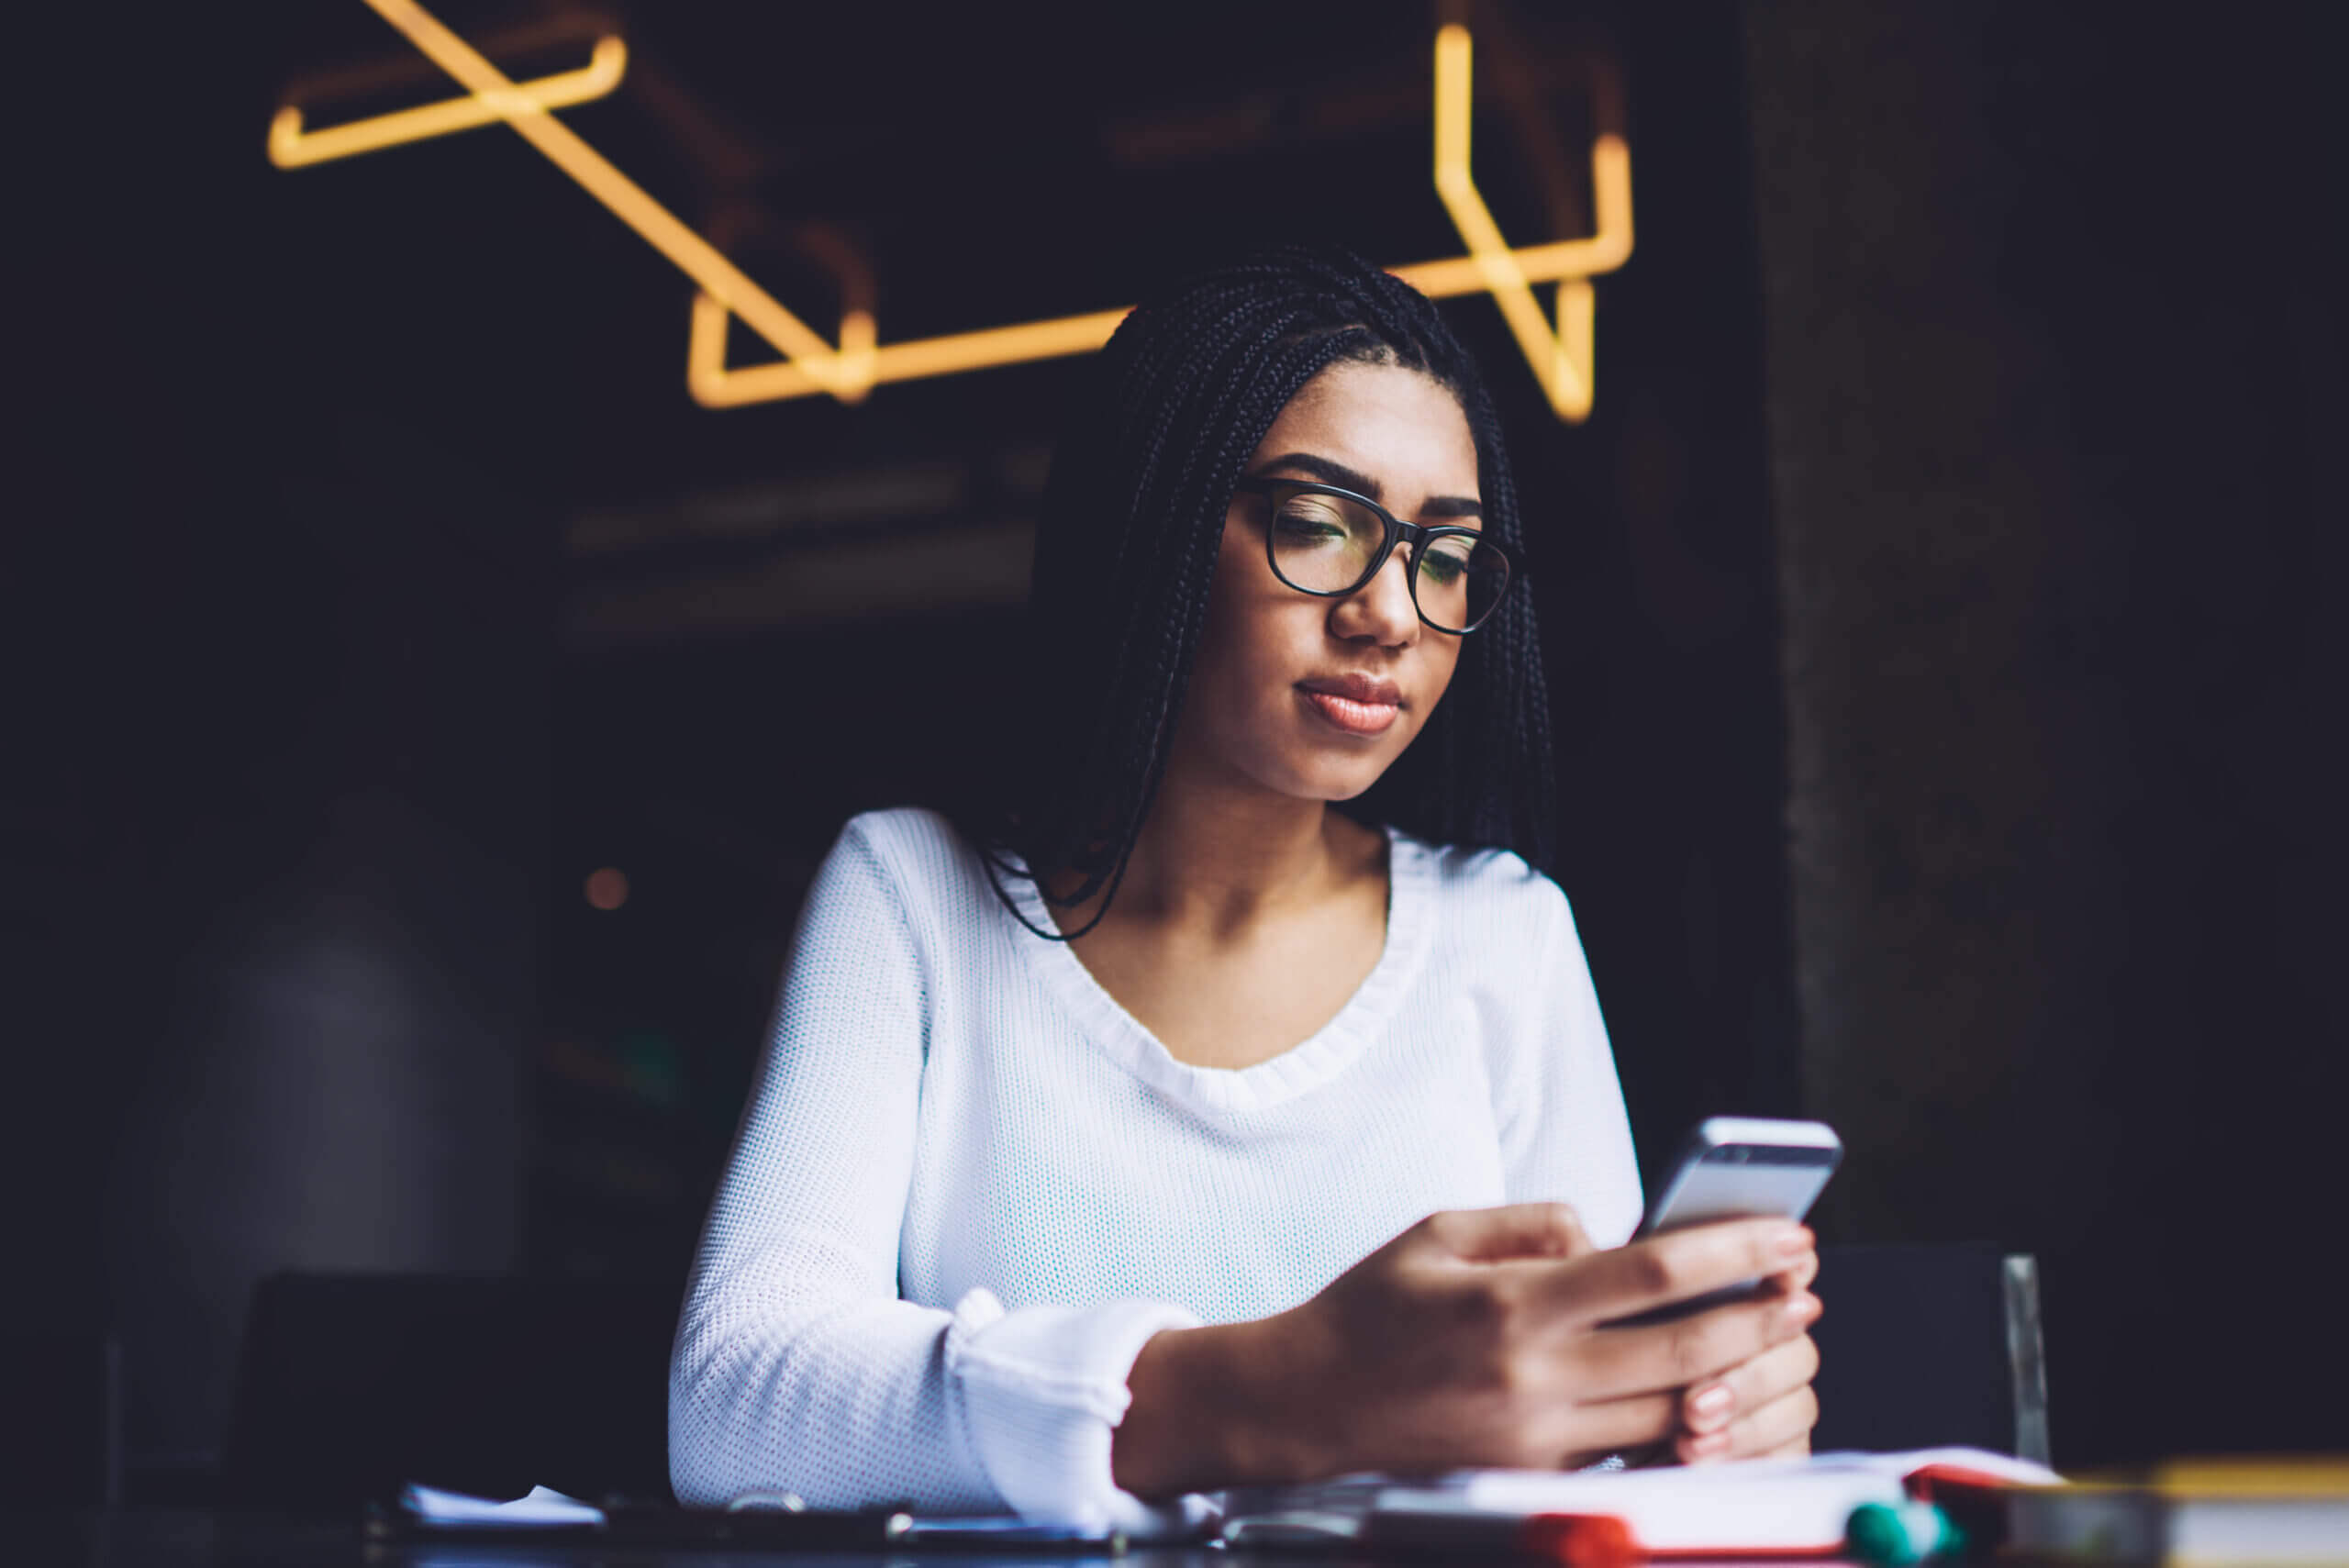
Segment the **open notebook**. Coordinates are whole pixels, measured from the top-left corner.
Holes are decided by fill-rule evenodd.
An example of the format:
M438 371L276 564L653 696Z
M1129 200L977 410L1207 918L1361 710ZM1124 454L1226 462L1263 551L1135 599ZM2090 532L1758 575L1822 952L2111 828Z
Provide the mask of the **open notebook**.
M1820 1553L1840 1550L1853 1509L1867 1503L1898 1504L1908 1496L1907 1478L1923 1470L2001 1485L2054 1485L2061 1479L2043 1466L1975 1449L1948 1448L1890 1453L1828 1453L1803 1460L1586 1472L1466 1471L1420 1482L1363 1475L1313 1486L1237 1490L1227 1497L1226 1538L1235 1542L1359 1539L1380 1515L1456 1516L1464 1523L1559 1514L1614 1516L1628 1525L1638 1549L1645 1554Z

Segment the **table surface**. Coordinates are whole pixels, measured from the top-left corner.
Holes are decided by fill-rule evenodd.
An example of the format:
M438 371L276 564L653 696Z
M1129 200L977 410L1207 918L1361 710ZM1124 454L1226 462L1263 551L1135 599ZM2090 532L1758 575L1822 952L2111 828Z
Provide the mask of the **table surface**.
M1059 1550L815 1551L712 1546L656 1546L591 1540L451 1543L371 1539L355 1519L230 1509L126 1508L17 1517L7 1530L10 1561L85 1568L1098 1568L1112 1562L1125 1568L1233 1568L1244 1562L1297 1568L1298 1557L1265 1558L1201 1547L1136 1547L1120 1556ZM17 1556L24 1544L38 1544L33 1556ZM1332 1568L1341 1559L1317 1557L1313 1562Z
M1264 1554L1200 1547L1135 1547L1120 1557L1055 1551L816 1552L703 1547L655 1547L590 1540L478 1545L370 1540L355 1521L228 1510L129 1508L77 1514L19 1515L6 1526L9 1562L72 1568L1097 1568L1114 1562L1123 1568L1340 1568L1366 1561L1343 1554Z

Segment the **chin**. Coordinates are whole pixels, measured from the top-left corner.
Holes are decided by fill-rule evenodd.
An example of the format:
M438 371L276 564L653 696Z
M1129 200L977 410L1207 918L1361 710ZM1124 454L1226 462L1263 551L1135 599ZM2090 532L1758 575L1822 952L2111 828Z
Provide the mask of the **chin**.
M1369 790L1384 773L1394 759L1388 758L1372 765L1361 759L1351 759L1340 766L1308 766L1292 770L1282 792L1298 797L1338 803L1355 799Z
M1265 715L1266 721L1252 732L1237 727L1224 734L1230 748L1224 754L1238 762L1239 771L1264 787L1292 798L1334 802L1353 801L1372 788L1410 745L1419 727L1406 720L1367 745L1309 731L1279 733L1290 715Z

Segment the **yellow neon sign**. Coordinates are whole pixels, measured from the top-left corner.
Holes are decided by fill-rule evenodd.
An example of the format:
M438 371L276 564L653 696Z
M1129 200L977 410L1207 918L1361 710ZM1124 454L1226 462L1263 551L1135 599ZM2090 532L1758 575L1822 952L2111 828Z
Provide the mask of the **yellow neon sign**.
M843 368L833 346L796 317L457 36L411 0L366 0L367 4L426 55L675 265L816 381L821 389L852 401L866 386L856 379L854 361Z
M596 70L517 84L412 0L366 0L368 5L471 94L470 97L403 114L450 117L462 106L474 125L501 118L697 284L688 331L687 389L703 406L724 407L827 393L844 402L860 402L874 385L1087 352L1101 347L1128 311L1124 308L881 345L870 309L844 309L836 347L808 327L548 112L564 103L556 85ZM1432 298L1491 292L1554 410L1571 423L1587 417L1593 395L1595 295L1587 279L1621 267L1633 243L1628 147L1618 135L1600 135L1590 152L1597 232L1586 238L1511 250L1475 185L1469 161L1472 72L1469 33L1455 23L1439 30L1436 51L1434 183L1470 254L1391 269ZM727 326L736 314L784 357L778 361L737 369L726 364ZM1544 282L1558 282L1557 327L1553 330L1531 288ZM308 142L403 117L389 117L306 136ZM278 127L272 127L272 157L278 160ZM297 110L294 114L290 135L302 138ZM322 151L306 161L348 154ZM410 130L402 139L440 131Z
M1593 399L1595 295L1586 276L1564 275L1558 288L1558 329L1553 333L1531 289L1531 281L1519 256L1508 248L1473 180L1470 164L1472 44L1466 28L1452 23L1440 29L1436 42L1434 183L1465 244L1485 289L1492 294L1554 410L1561 417L1576 423L1587 417ZM1610 193L1620 202L1614 231L1622 257L1629 256L1631 238L1627 149L1617 136L1602 135L1593 147L1594 182L1602 237L1610 233L1606 201ZM1609 161L1620 161L1622 176L1612 193L1598 170Z
M875 346L871 343L871 316L865 316L864 366L873 383L912 380L1088 352L1101 348L1131 307ZM688 387L694 398L707 407L723 407L802 396L824 390L797 363L787 360L737 370L724 364L728 311L722 304L704 294L694 300L688 342Z
M306 130L303 111L294 105L281 107L272 121L268 140L269 160L279 168L302 167L495 123L499 116L484 99L471 94L450 100L317 130ZM587 67L513 84L545 110L570 106L601 98L618 88L625 73L628 59L625 43L616 36L597 39Z
M1595 292L1586 279L1622 267L1634 247L1629 150L1620 136L1602 135L1593 144L1591 161L1596 234L1512 251L1502 239L1469 173L1468 130L1472 106L1469 37L1465 28L1453 24L1439 31L1436 81L1436 183L1471 254L1389 269L1432 298L1493 291L1554 411L1570 423L1582 423L1593 405ZM874 383L916 379L1091 351L1104 344L1128 311L1122 308L985 330L884 345L872 352L871 373ZM688 388L704 407L727 407L807 395L825 389L790 360L736 370L725 365L726 309L715 300L701 295L694 301L688 340ZM1553 336L1530 290L1532 283L1559 282L1559 328Z

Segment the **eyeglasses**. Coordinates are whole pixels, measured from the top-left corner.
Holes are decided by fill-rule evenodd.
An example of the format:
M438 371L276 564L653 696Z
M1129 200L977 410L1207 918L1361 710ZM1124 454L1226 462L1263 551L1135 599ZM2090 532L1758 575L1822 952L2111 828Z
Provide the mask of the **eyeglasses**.
M1408 590L1420 620L1434 629L1456 636L1474 629L1496 609L1513 575L1510 556L1476 529L1452 526L1425 527L1403 521L1364 495L1322 484L1278 478L1247 478L1236 489L1266 497L1271 510L1266 533L1268 562L1281 583L1315 596L1342 597L1359 591L1375 577L1399 542L1408 547Z

